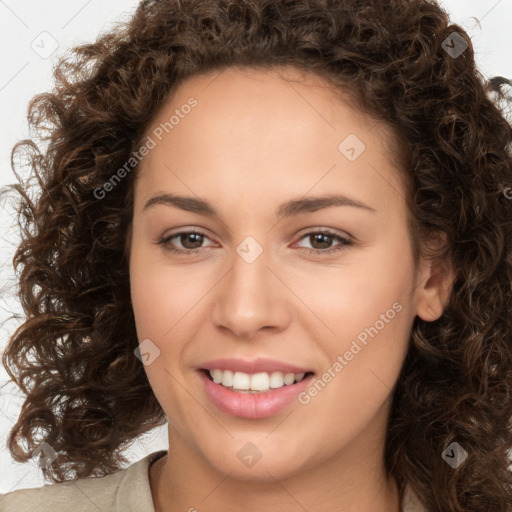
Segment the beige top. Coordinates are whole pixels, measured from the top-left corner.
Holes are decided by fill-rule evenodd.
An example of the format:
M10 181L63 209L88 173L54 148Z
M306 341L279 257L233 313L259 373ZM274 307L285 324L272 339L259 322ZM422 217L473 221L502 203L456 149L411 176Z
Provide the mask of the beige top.
M158 451L150 454L127 468L110 475L100 478L86 478L29 489L22 489L5 494L0 494L0 512L155 512L149 481L149 466L156 460L167 453L167 451ZM402 512L427 512L417 500L416 496L408 489L404 497Z

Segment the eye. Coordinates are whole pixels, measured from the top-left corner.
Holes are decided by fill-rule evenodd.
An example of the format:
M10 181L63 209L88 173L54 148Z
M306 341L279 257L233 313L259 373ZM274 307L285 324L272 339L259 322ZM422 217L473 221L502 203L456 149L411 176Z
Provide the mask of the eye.
M354 243L350 240L327 230L320 231L315 231L309 232L302 236L300 240L307 238L313 246L318 244L321 248L304 248L307 252L314 255L329 254L342 251ZM326 245L330 245L333 240L337 240L342 243L337 246L327 248Z
M208 248L203 246L204 239L209 239L205 234L199 231L182 231L160 239L157 244L162 245L165 251L183 255L187 254L192 255L203 251ZM305 234L300 239L309 239L313 245L319 245L320 248L312 247L314 248L301 247L310 254L317 255L334 253L343 251L354 242L328 230L312 231ZM335 239L341 244L333 247L325 247L331 245ZM175 238L179 242L180 246L176 246Z
M163 238L157 243L164 247L164 250L175 253L182 254L195 252L196 253L202 251L205 247L201 247L205 238L209 238L204 233L197 231L183 231ZM182 247L176 247L174 242L171 241L177 239L180 243Z

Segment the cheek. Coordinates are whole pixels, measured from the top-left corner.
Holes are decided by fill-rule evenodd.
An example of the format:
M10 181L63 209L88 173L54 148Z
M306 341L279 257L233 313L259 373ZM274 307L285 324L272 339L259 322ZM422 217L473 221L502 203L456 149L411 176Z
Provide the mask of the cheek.
M404 271L400 279L363 272L348 273L342 278L327 280L315 306L323 323L316 339L326 357L323 372L317 378L318 383L312 386L301 403L305 403L310 400L311 409L316 411L317 415L310 415L313 430L324 429L325 435L335 443L345 442L356 436L389 399L400 372L407 350L413 316L412 309L407 300L409 282ZM319 323L315 317L314 322Z
M306 287L306 281L296 293L307 298L306 302L315 315L307 315L309 325L318 324L314 334L332 366L338 360L338 356L344 358L343 369L336 373L350 375L350 380L361 388L368 388L380 378L391 387L400 370L407 348L414 316L411 289L414 277L414 269L410 255L398 245L384 244L369 250L363 256L363 251L345 260L346 266L318 278L314 287Z
M202 288L200 279L190 279L190 272L183 271L179 266L172 266L165 262L165 256L158 253L154 248L147 249L136 246L132 248L130 263L130 279L131 299L139 336L152 337L156 340L161 340L176 323L201 297Z
M149 249L135 247L132 252L130 263L130 283L132 304L139 343L148 339L158 347L159 355L152 364L145 366L146 372L155 391L161 388L167 389L169 385L169 372L174 375L186 370L190 361L189 352L201 324L208 315L206 298L218 275L205 269L201 278L198 266L196 271L191 268L186 269L182 266L169 264L164 255L158 254L153 248ZM206 272L214 275L208 281Z
M331 333L334 339L347 339L355 336L361 331L377 322L380 328L387 319L385 330L389 331L392 324L399 324L395 321L400 315L396 309L405 309L412 299L413 270L408 259L393 252L376 250L360 257L355 256L345 260L343 266L318 273L311 277L296 280L296 286L294 290L314 314L306 316L312 319L316 318L323 327L325 335Z

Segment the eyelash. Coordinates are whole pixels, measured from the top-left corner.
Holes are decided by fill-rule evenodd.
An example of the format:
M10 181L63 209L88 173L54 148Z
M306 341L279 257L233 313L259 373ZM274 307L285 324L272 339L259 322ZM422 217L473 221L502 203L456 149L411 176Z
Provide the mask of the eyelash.
M300 240L301 240L312 235L320 234L329 236L342 242L342 244L325 250L318 249L304 248L308 253L316 256L321 255L337 253L343 251L354 242L328 230L322 230L320 231L312 231L303 235ZM180 255L191 254L202 252L208 247L203 247L196 249L179 249L170 245L168 245L172 239L177 238L183 235L192 234L197 234L208 238L207 235L199 231L192 230L190 231L182 231L166 237L161 238L157 243L158 245L162 245L166 251Z

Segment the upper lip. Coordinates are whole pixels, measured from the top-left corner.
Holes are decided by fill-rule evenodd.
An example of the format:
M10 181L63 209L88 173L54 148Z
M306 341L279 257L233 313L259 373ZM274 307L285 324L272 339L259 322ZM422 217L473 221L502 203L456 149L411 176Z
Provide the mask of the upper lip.
M214 369L238 371L250 374L265 372L271 373L273 372L280 371L284 373L293 373L297 374L311 372L312 370L304 368L288 363L281 361L265 358L259 358L251 360L247 360L232 358L222 358L205 362L201 366L202 369L212 370Z

